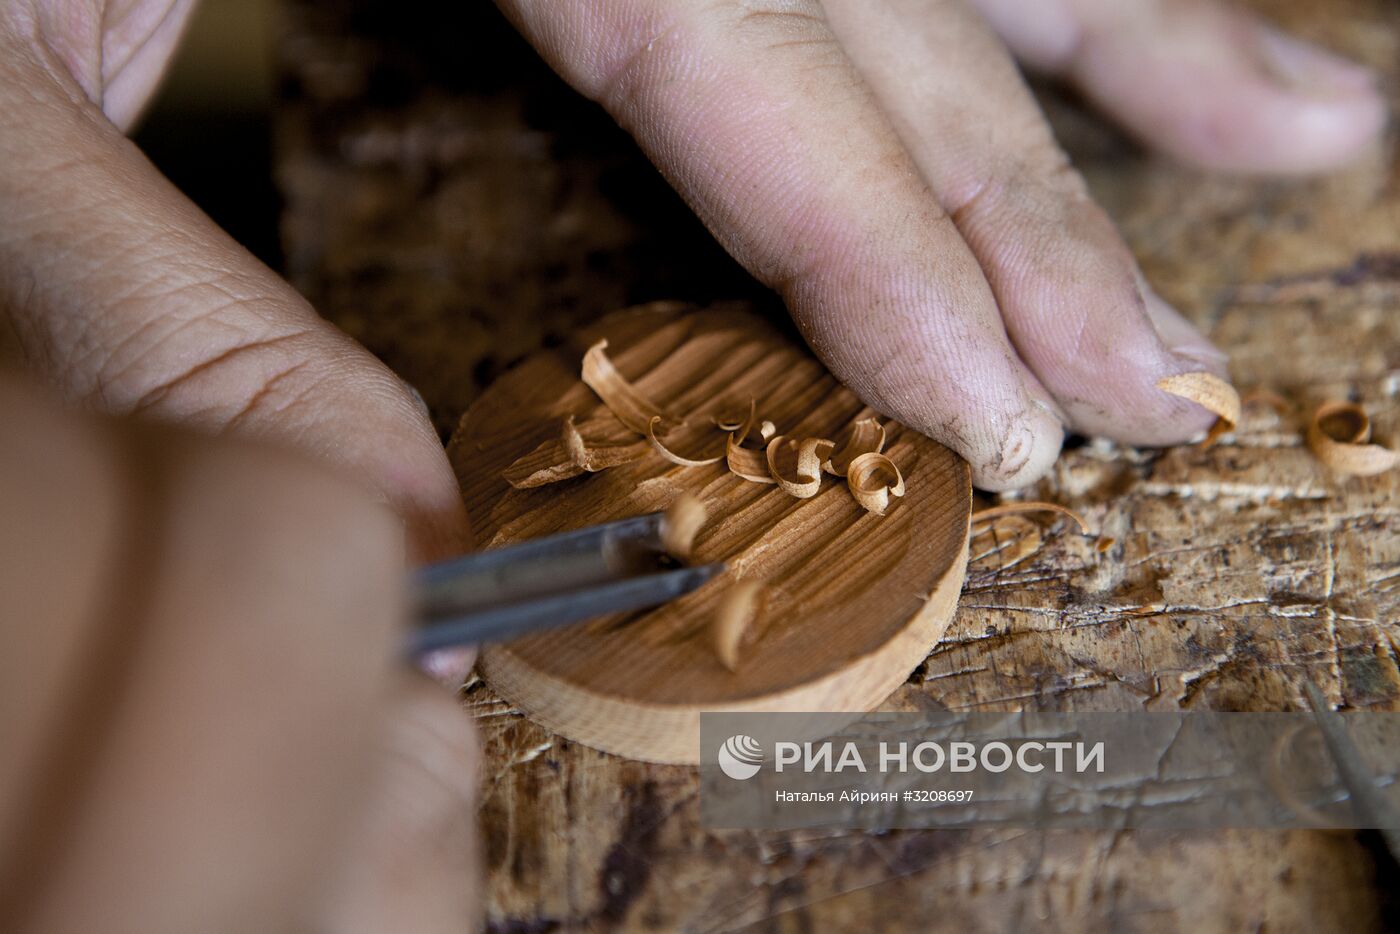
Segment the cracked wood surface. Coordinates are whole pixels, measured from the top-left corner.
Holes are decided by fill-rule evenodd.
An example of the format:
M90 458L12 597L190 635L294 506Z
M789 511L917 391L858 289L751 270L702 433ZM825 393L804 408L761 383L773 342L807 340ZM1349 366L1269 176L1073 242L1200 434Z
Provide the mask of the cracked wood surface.
M1004 569L995 553L973 563L953 626L888 706L898 709L1304 709L1299 684L1310 678L1343 708L1400 710L1395 638L1400 575L1396 474L1353 480L1328 475L1302 447L1303 408L1325 398L1352 397L1367 405L1381 437L1396 435L1400 368L1400 174L1392 145L1349 173L1316 182L1251 182L1205 177L1143 154L1060 94L1042 92L1057 130L1161 292L1231 351L1236 385L1280 392L1293 410L1250 404L1237 434L1214 449L1140 452L1090 442L1067 451L1051 477L1028 495L1076 507L1115 545L1104 555L1075 534L1047 534L1042 549ZM646 300L748 298L778 316L773 300L733 266L619 132L560 85L488 10L444 10L423 0L298 0L286 6L278 148L288 272L321 310L367 344L421 390L444 433L483 386L518 358L612 309ZM993 831L861 833L708 833L699 827L693 770L627 762L553 737L473 681L463 692L487 746L483 812L490 929L868 930L877 918L885 929L1372 930L1392 920L1373 838L1350 833L1052 833ZM1393 91L1400 54L1400 9L1382 0L1272 0L1256 5L1298 31L1387 70Z

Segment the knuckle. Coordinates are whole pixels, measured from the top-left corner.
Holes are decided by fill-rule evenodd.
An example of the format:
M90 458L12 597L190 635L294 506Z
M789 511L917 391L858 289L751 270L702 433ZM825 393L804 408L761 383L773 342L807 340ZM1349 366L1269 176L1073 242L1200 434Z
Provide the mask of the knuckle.
M741 0L733 5L736 26L742 29L750 29L764 36L774 33L787 36L799 37L829 34L829 28L821 5L815 0Z
M695 58L707 55L704 36L713 32L724 35L723 43L751 46L760 53L791 49L801 54L806 65L817 67L832 65L849 66L817 0L724 0L720 2L684 5L650 4L648 9L626 19L626 27L609 36L606 41L592 40L598 48L589 67L573 81L581 90L616 114L639 96L654 82L671 79Z
M113 306L111 318L140 317L142 322L114 341L98 341L102 348L92 351L86 366L94 373L89 396L103 408L125 413L177 418L214 431L233 427L256 411L284 409L310 394L331 369L322 364L331 348L313 323L300 321L300 313L289 314L284 301L212 281L166 288L123 299Z
M658 61L677 61L683 57L689 44L689 26L682 21L678 14L654 12L644 16L598 52L590 66L574 82L587 95L615 114L641 93Z
M791 55L790 62L804 74L835 73L843 79L841 86L850 94L864 88L839 41L831 29L820 4L811 0L744 0L737 4L731 28L732 33L738 41L752 45L760 54Z

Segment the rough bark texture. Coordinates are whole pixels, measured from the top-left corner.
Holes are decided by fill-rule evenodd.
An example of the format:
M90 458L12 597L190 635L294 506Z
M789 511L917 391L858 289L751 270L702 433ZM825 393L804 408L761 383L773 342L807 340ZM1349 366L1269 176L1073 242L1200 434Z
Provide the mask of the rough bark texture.
M445 433L482 386L514 360L606 311L642 300L750 297L775 307L719 250L621 134L547 73L489 9L412 0L297 0L287 8L278 157L289 273L321 310L367 344L421 390ZM1228 832L1209 834L966 832L783 834L708 833L699 828L693 770L629 763L555 738L473 683L463 696L479 720L488 752L484 799L488 919L492 929L865 929L1368 930L1385 924L1394 883L1367 834ZM1109 561L1092 559L1092 542L1061 534L1028 559L1001 570L994 555L974 563L954 625L891 705L989 709L1300 709L1302 680L1313 679L1343 708L1400 709L1395 637L1400 580L1396 474L1349 480L1328 475L1300 445L1301 416L1254 404L1235 439L1209 451L1138 452L1089 443L1069 451L1035 495L1077 507L1116 542ZM1055 92L1045 93L1057 130L1107 209L1118 219L1157 289L1232 351L1236 385L1274 390L1299 406L1348 395L1368 405L1382 437L1394 433L1400 380L1400 175L1392 147L1345 175L1306 184L1207 178L1144 154ZM1260 6L1297 31L1390 71L1400 56L1400 10L1385 0L1272 0Z

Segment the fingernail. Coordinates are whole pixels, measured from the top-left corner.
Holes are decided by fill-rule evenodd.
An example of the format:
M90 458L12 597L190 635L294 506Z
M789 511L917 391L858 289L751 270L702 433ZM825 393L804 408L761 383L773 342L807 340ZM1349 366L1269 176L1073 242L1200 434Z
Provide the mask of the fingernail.
M1228 360L1228 355L1213 344L1187 319L1153 292L1147 289L1145 298L1148 315L1162 341L1174 355L1198 362L1212 369L1222 369Z
M1370 69L1270 27L1261 27L1258 33L1258 47L1263 63L1277 80L1292 90L1319 96L1347 95L1374 89L1378 82L1376 73Z
M1032 404L1041 409L1048 412L1058 420L1062 426L1067 426L1071 423L1069 417L1062 407L1047 397L1036 397L1032 399Z

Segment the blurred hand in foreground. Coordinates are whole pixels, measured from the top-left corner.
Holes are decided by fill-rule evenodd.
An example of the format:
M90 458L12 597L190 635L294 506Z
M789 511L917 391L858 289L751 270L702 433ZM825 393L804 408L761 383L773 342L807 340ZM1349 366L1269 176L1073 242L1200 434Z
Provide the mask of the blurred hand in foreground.
M395 650L405 614L403 532L400 520L357 485L274 449L73 415L0 373L0 583L5 619L0 667L0 930L20 932L410 931L445 934L470 929L476 912L475 799L478 759L473 730L454 697L401 663Z

